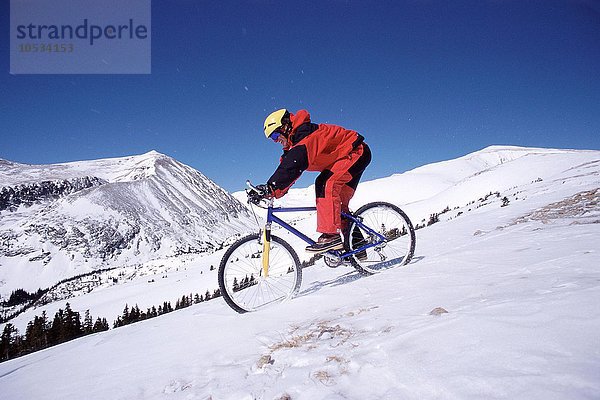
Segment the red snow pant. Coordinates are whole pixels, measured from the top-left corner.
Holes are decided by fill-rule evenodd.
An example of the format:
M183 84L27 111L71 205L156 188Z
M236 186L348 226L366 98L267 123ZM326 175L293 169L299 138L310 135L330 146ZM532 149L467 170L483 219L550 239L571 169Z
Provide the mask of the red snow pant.
M356 147L347 157L338 160L327 169L323 170L316 179L315 183L317 216L317 232L332 234L342 231L341 211L349 212L348 204L353 196L361 176L365 169L371 161L371 153L367 144L363 142Z

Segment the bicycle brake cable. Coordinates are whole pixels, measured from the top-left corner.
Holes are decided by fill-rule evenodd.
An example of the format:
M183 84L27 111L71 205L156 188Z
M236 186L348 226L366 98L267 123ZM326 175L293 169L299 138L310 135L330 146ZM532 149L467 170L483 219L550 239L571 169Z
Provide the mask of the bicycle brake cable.
M250 203L250 208L252 212L258 227L258 228L260 232L261 226L259 222L258 219L254 210L254 208L252 203Z

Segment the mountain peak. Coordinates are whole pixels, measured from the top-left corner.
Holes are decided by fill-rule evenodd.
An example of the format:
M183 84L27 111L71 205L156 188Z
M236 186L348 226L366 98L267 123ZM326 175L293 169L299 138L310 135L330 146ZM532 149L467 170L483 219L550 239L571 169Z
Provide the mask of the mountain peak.
M172 158L154 150L139 155L62 163L58 164L46 164L40 165L20 164L0 159L0 186L11 186L36 182L74 179L86 176L94 176L109 182L124 182L146 178L154 175L157 162L161 160L172 160Z
M141 157L162 158L172 158L168 156L155 150L151 150L141 155Z

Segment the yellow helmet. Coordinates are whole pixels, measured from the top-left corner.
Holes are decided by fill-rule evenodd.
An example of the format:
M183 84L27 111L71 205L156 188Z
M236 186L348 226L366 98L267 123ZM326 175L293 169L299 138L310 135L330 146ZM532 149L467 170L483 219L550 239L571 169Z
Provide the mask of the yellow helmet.
M274 112L267 116L264 123L264 133L268 139L272 133L283 125L287 121L289 121L289 113L287 109L281 109Z

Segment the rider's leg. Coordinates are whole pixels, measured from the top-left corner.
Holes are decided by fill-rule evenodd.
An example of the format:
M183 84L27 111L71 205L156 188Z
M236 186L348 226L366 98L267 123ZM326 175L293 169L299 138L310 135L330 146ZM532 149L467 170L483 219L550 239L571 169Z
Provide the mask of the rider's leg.
M317 213L317 231L323 233L331 234L342 230L342 221L340 215L342 211L348 212L349 203L354 194L356 188L364 170L371 160L371 153L369 147L363 142L346 157L337 161L328 169L321 172L315 182Z
M320 175L316 182L317 192L316 204L317 208L317 231L322 233L331 234L340 232L342 225L340 216L342 209L342 191L345 185L351 178L350 174L344 168L340 168L340 164L344 164L344 161L339 161L332 165L330 170L325 171ZM326 180L319 180L323 176L327 176Z
M371 153L369 147L364 143L360 149L360 154L356 162L350 167L349 172L352 178L343 188L341 193L342 203L342 211L349 213L349 203L353 196L362 175L371 160ZM352 248L355 249L361 246L365 239L360 229L355 228L351 235ZM345 235L349 227L350 221L346 219L342 218L342 231ZM363 261L367 258L367 254L364 250L356 254L359 261Z
M317 216L317 231L323 233L317 244L307 247L307 251L327 251L320 248L335 242L335 246L341 245L339 234L343 230L341 215L341 211L348 211L349 202L353 195L359 180L364 170L370 161L371 155L367 144L361 144L346 157L335 162L329 169L322 171L315 181ZM321 247L319 242L324 243Z
M338 250L343 248L343 243L340 236L341 222L341 206L342 204L340 195L343 187L351 178L350 174L347 172L347 168L343 168L344 160L334 163L329 169L322 172L317 178L315 183L316 191L317 219L317 231L322 233L316 244L305 247L307 252L319 253L331 250Z

